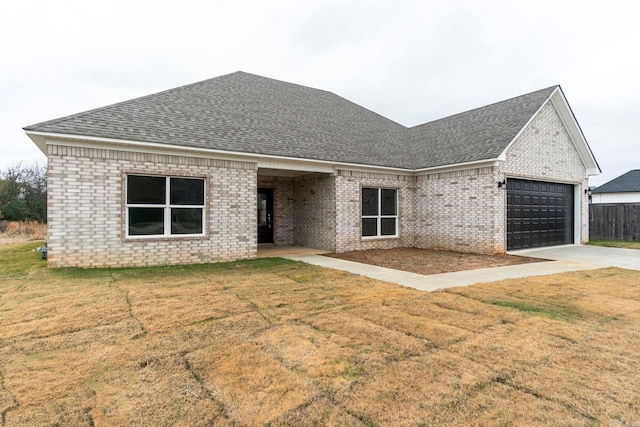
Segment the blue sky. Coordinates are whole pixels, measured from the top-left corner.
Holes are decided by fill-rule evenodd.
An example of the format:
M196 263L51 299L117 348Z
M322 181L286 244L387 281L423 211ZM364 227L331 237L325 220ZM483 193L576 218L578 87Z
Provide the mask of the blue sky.
M557 84L561 85L604 174L590 179L590 185L599 185L631 169L640 168L639 120L640 114L640 56L638 52L640 29L636 22L640 7L631 1L585 2L550 1L522 2L488 0L443 2L410 0L238 1L56 1L5 2L0 8L0 130L0 169L18 162L45 161L44 157L20 128L24 126L239 70L328 90L400 123L411 126Z

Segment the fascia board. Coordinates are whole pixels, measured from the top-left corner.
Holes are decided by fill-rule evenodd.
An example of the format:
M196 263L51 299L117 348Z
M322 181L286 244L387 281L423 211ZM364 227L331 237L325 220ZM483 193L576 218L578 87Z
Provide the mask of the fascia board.
M414 171L410 169L336 162L249 153L233 152L211 149L135 141L95 137L76 135L49 133L33 131L26 131L27 134L39 147L47 155L46 145L55 144L77 147L92 148L115 149L122 151L167 154L239 161L254 162L260 167L277 169L279 164L283 168L292 167L297 170L313 172L333 172L338 169L355 170L370 172L377 172L412 175Z
M231 152L219 150L135 141L65 134L61 134L32 131L26 131L27 135L36 143L43 153L47 154L46 146L52 144L88 148L116 149L122 151L177 155L186 155L203 158L213 158L225 160L253 162L257 164L257 168L286 169L293 169L302 171L327 173L339 170L346 170L376 173L391 173L401 175L420 175L468 169L474 167L481 167L496 166L502 158L484 160L416 169L408 169L337 162L329 162L310 159L305 159L247 153Z
M433 173L438 173L451 172L455 171L468 169L472 168L491 167L498 166L500 161L504 159L497 158L495 159L491 159L448 165L439 166L415 170L415 175L425 175Z
M599 175L601 172L599 166L573 113L562 91L559 87L551 96L551 101L563 123L587 170L588 176Z

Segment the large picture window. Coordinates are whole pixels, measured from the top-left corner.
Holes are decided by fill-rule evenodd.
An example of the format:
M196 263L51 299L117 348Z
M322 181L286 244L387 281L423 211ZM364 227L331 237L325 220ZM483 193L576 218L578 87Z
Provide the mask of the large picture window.
M397 189L375 188L362 188L362 237L396 237L398 234L397 219L398 221L397 211Z
M204 235L205 179L191 178L136 175L128 175L126 187L126 228L128 237Z

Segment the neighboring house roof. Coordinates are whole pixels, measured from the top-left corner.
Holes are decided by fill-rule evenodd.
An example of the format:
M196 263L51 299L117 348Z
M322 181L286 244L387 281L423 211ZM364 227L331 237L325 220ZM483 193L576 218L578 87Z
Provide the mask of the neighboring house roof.
M635 192L640 192L640 170L632 170L598 187L592 191L592 194L599 193L612 193Z
M439 166L498 159L540 108L553 96L561 92L560 86L555 86L411 128L403 126L330 92L241 72L230 74L93 110L25 127L28 134L51 134L70 137L93 137L115 140L151 143L243 153L416 170ZM573 133L584 143L583 155L595 161L564 98L560 95L575 128Z

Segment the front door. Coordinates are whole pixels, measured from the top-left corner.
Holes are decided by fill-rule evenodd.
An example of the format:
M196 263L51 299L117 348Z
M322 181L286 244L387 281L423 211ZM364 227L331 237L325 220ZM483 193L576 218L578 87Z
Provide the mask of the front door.
M258 189L257 208L258 238L258 243L273 243L273 189L261 188Z

